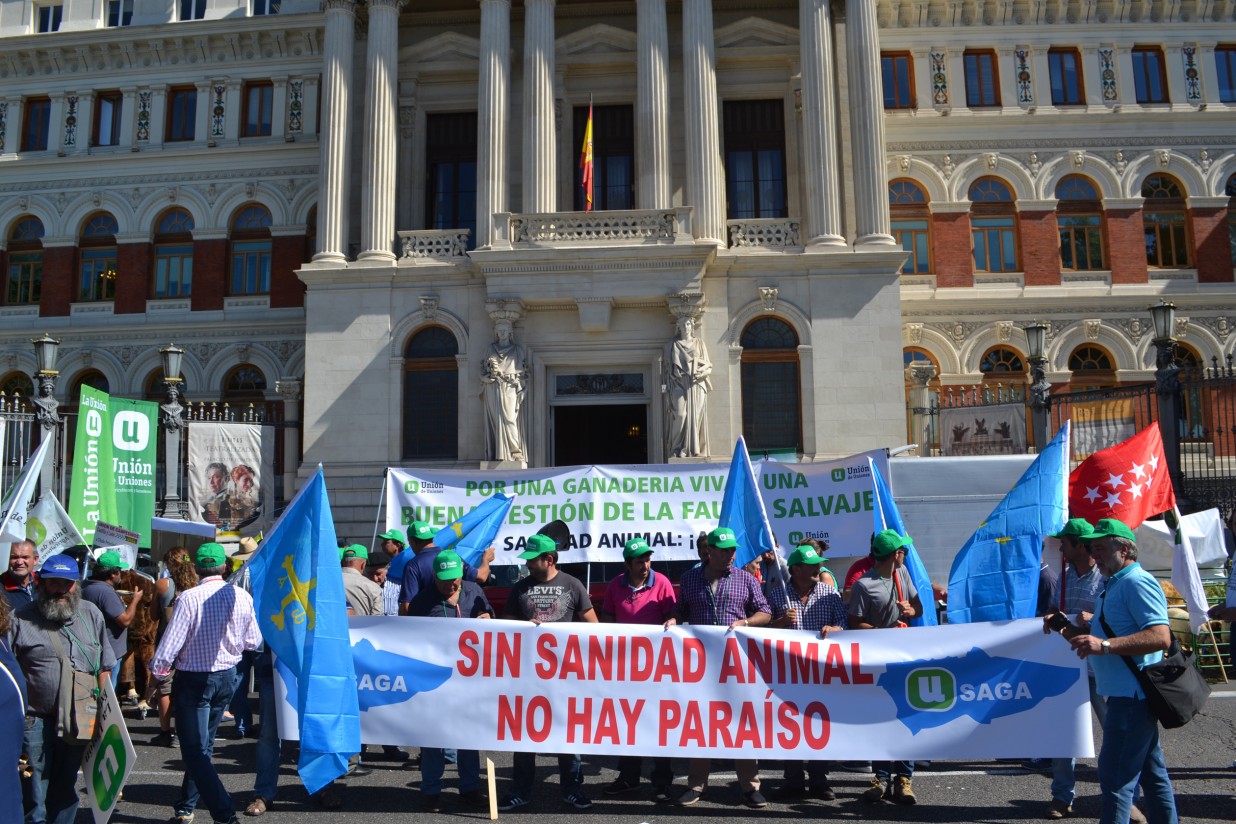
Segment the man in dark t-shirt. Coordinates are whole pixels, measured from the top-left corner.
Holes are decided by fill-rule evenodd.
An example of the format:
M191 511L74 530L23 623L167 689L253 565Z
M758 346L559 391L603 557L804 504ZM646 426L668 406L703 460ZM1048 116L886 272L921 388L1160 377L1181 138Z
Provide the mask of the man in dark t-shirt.
M525 560L529 575L513 587L504 612L503 618L531 621L535 623L580 621L594 623L598 620L587 590L579 580L557 569L558 549L552 538L538 534L528 538L525 551L518 556ZM522 808L530 803L532 786L535 780L535 754L531 752L516 752L513 757L513 785L510 793L500 801L498 809L505 812ZM582 792L582 768L580 755L559 754L558 758L563 802L580 810L589 809L593 804Z
M82 598L98 607L105 617L109 638L117 663L111 674L113 689L116 687L121 668L120 664L127 652L127 630L133 621L142 598L142 590L135 588L130 603L127 607L114 589L119 581L121 572L130 568L117 551L109 550L101 554L96 560L93 575L85 583L82 590Z

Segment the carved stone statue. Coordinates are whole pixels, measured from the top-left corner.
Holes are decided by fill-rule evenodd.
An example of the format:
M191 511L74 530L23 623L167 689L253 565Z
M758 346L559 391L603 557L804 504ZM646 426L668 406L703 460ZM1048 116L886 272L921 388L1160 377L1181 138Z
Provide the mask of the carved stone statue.
M179 392L175 385L167 385L167 399L165 403L160 405L160 425L164 431L177 431L184 428L183 407L179 402L180 398Z
M695 335L696 320L685 314L678 318L678 336L666 346L665 359L668 417L667 442L668 454L678 458L703 456L707 455L707 396L711 389L710 380L712 366L704 345Z
M39 382L39 388L38 395L32 399L36 419L44 429L50 429L56 426L61 421L57 409L58 404L54 396L54 381L42 377Z
M527 355L525 348L513 342L511 320L497 319L494 324L497 340L491 346L483 364L481 377L483 398L486 412L486 448L490 461L526 461L526 434L525 417L522 413L528 382Z

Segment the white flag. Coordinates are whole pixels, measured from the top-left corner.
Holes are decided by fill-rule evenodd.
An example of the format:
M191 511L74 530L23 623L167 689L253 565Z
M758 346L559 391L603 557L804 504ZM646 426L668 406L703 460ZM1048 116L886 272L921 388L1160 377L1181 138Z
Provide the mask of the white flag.
M84 540L59 501L49 489L41 496L36 504L29 509L26 524L26 533L28 538L35 543L37 560L35 569L40 569L46 558L59 554L73 546L84 544Z
M9 543L27 539L26 522L27 514L48 448L53 439L46 436L43 441L27 462L13 485L0 503L0 543Z
M1190 538L1181 526L1176 528L1176 541L1173 554L1171 582L1185 600L1190 621L1190 625L1194 633L1198 633L1209 620L1207 615L1208 605Z

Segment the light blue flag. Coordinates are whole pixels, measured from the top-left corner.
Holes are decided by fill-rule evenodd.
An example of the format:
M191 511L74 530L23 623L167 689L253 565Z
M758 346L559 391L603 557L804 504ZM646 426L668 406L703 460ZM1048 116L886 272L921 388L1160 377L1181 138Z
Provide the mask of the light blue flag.
M434 535L433 545L440 550L452 549L459 554L464 561L474 567L478 565L485 550L490 547L502 526L515 497L497 493Z
M719 522L719 527L728 527L734 532L738 545L734 563L739 567L744 566L764 553L775 549L772 532L744 439L741 435L737 441L724 489Z
M1068 421L957 554L950 573L948 597L948 618L950 623L997 621L1035 617L1043 538L1061 530L1068 516L1067 496L1070 448L1070 426Z
M903 521L890 489L874 461L868 458L876 504L873 510L874 532L879 532L885 529L893 529L903 537L908 537ZM913 626L934 626L938 624L930 578L922 561L912 543L906 546L904 563L906 569L923 605L923 614L912 619L908 622Z
M295 698L288 696L298 712L300 742L299 773L308 793L316 792L347 771L349 758L360 751L360 726L357 684L348 629L344 589L335 532L321 467L290 503L254 557L247 563L259 625L263 638L280 663L295 676Z

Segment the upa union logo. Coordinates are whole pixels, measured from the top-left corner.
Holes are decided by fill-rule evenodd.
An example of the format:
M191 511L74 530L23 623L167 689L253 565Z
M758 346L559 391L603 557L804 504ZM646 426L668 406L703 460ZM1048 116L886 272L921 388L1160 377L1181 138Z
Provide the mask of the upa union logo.
M956 701L956 682L952 673L946 669L935 667L915 669L906 678L906 699L909 705L918 711L933 712L942 712L951 709Z
M798 531L793 531L789 533L789 540L792 545L796 545L802 541L804 537L802 532Z
M140 451L145 450L149 442L150 429L149 419L146 415L130 410L123 410L116 413L113 420L113 443L116 448L126 451Z
M419 482L416 480L407 480L404 484L405 493L410 494L415 494L419 492Z
M831 472L831 479L835 482L843 482L846 478L846 472L844 468L839 467L833 469Z

